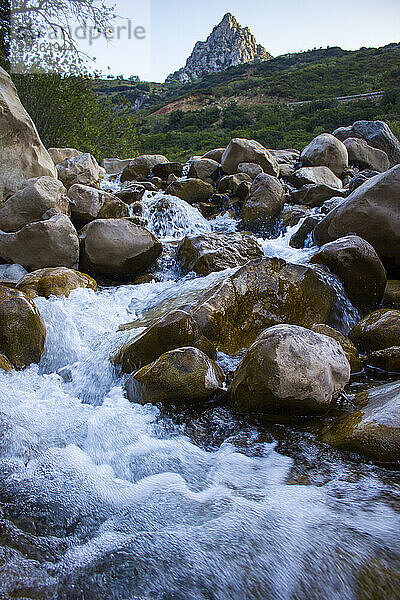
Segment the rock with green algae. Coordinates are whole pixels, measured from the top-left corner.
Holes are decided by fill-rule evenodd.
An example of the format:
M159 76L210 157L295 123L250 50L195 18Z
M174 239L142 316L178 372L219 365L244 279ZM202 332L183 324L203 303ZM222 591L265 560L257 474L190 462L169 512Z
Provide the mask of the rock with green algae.
M263 258L249 263L207 291L187 309L198 324L204 335L223 351L230 353L249 347L260 333L267 327L281 323L288 323L310 328L316 323L329 323L337 301L336 294L316 268L289 263L279 258Z
M357 575L356 589L357 591L356 600L395 600L400 598L400 574L392 567L387 565L380 559L374 558L363 563Z
M62 267L55 267L36 270L26 275L17 283L16 288L24 293L30 298L41 296L48 298L52 295L57 296L64 296L68 297L71 291L79 287L92 289L97 292L97 282L90 276L75 270Z
M190 347L183 347L164 353L154 362L143 367L128 379L126 387L128 397L132 402L151 403L177 401L181 403L201 401L206 400L220 388L224 381L224 374L218 365L198 348Z
M355 397L354 403L361 406L357 411L337 419L323 430L320 436L321 441L341 449L358 453L379 462L395 462L400 460L400 381L396 381L372 389L366 392L362 392Z
M316 324L312 326L312 331L325 335L334 339L340 344L350 364L352 373L359 373L362 369L362 363L357 349L348 337L336 329L325 324Z
M359 350L366 352L381 350L398 345L400 337L400 311L392 309L379 309L364 317L349 333L349 337Z
M46 334L45 325L36 307L30 299L20 291L4 287L0 287L0 351L16 368L21 369L33 363L38 363L43 353Z
M198 348L211 357L215 357L215 347L202 333L198 325L188 313L182 310L174 310L165 315L151 325L137 337L124 344L113 359L115 364L121 367L123 372L131 373L137 369L152 362L165 352L184 346L192 346Z

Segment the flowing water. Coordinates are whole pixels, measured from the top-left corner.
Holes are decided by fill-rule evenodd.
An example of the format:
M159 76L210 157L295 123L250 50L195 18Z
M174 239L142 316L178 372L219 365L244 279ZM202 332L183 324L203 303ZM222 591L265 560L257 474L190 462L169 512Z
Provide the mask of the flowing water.
M47 325L46 351L40 364L20 372L0 373L0 598L159 600L369 600L399 598L400 548L400 488L397 474L318 444L310 424L295 429L250 422L213 403L174 416L153 406L130 403L123 394L123 379L114 372L108 357L134 332L118 328L121 324L136 321L138 334L151 316L185 297L193 297L228 273L216 273L204 278L189 275L181 279L173 266L161 282L105 288L96 293L78 288L67 298L39 298L35 301ZM206 222L197 211L161 195L144 199L150 228L164 239L166 247L190 231L234 230L234 222L228 217ZM274 240L261 240L266 254L304 263L314 250L296 251L288 246L289 233ZM357 318L338 282L334 283L342 296L342 319ZM154 206L161 200L171 202L167 226ZM220 354L219 360L229 371L239 360Z

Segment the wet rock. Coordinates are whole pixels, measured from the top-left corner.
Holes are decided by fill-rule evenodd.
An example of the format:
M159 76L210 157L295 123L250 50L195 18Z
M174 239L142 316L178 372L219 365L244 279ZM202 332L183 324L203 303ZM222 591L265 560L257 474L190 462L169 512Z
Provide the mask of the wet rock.
M154 362L143 367L128 379L126 387L128 397L132 402L150 403L177 401L179 404L205 401L221 387L224 381L224 374L219 366L205 354L195 347L182 347L163 354Z
M303 167L295 171L292 177L296 184L301 186L310 184L327 186L338 189L343 187L342 181L326 166L313 166L308 167Z
M255 163L253 163L243 162L238 165L238 172L240 173L244 173L248 175L249 175L252 180L256 178L259 174L263 173L263 170L261 166Z
M130 158L126 159L110 158L105 158L102 162L102 166L105 170L108 175L115 175L121 173L125 167L129 165L129 163L134 159Z
M340 344L330 337L293 325L283 324L266 329L255 341L238 367L228 391L232 406L237 411L247 413L261 413L273 419L319 414L326 412L331 406L334 399L350 380L350 365Z
M259 143L254 140L250 140L241 138L235 138L230 141L221 158L221 165L224 172L228 174L232 174L237 173L239 164L246 162L255 163L261 166L264 172L269 175L279 176L279 166L272 154Z
M330 211L335 209L340 206L344 202L344 198L343 198L336 196L325 201L320 208L320 212L323 214L328 214Z
M348 337L341 332L325 324L316 324L312 326L312 331L335 339L339 343L343 350L350 365L352 373L359 373L362 369L362 363L357 349Z
M300 156L300 160L303 166L326 166L339 178L348 166L348 156L347 149L341 141L331 134L325 133L318 136L311 141L302 152Z
M34 298L38 296L42 296L48 299L51 295L68 297L71 291L79 287L92 289L97 292L97 284L95 280L89 276L81 272L63 267L47 268L34 271L24 276L18 283L16 288L25 294L28 298Z
M101 176L101 170L95 158L90 153L84 153L74 157L67 158L62 162L57 165L58 176L66 188L68 190L73 184L80 184L96 188L99 187Z
M177 177L181 177L183 169L183 164L176 162L163 162L153 165L151 172L153 176L158 177L162 180L167 180L170 175L174 175Z
M76 157L82 154L79 150L72 148L53 148L48 148L48 152L51 157L53 161L54 165L58 165L66 159L69 158Z
M116 199L116 197L111 194L92 187L80 184L73 184L68 191L68 196L72 204L71 206L72 220L76 223L79 228L85 225L98 217L99 212L107 199Z
M364 170L359 172L350 179L348 186L350 193L359 187L369 179L375 176L381 174L377 171L371 170Z
M20 102L16 89L10 77L4 69L0 68L0 104L2 108L0 127L0 201L6 199L20 189L25 180L35 177L44 176L56 177L56 172L53 161L39 138L37 131L31 119Z
M169 163L168 159L162 155L143 155L133 159L123 170L121 176L121 182L130 181L146 181L150 173L158 163ZM154 175L158 174L153 171Z
M203 159L191 161L189 170L188 175L189 178L196 178L211 183L217 179L218 175L219 167L219 163L211 159Z
M364 139L356 138L348 138L343 142L347 149L349 157L349 162L351 165L355 165L361 169L370 169L383 172L390 168L390 163L387 154L383 151L369 145Z
M281 323L289 323L311 328L314 323L329 322L331 313L336 301L336 295L317 271L309 267L288 263L282 259L272 258L264 258L249 263L203 294L188 310L199 325L205 336L226 352L233 352L250 346L261 331L267 327Z
M202 234L195 236L187 236L180 243L177 249L177 259L183 271L188 272L193 271L201 275L205 275L231 267L241 266L249 261L263 256L263 251L261 247L254 236L247 234L231 233L233 234Z
M355 122L352 126L339 128L334 131L334 135L339 139L343 141L349 138L360 138L365 140L372 147L380 149L386 153L390 162L390 168L400 163L400 141L396 138L388 125L382 121L367 121L363 120Z
M2 264L0 267L0 285L4 285L7 287L13 287L17 284L19 280L23 278L27 273L26 269L22 265L16 264Z
M282 230L286 230L288 227L292 227L296 225L304 218L308 216L312 213L312 209L304 206L290 205L285 205L280 216Z
M215 354L215 346L204 336L195 320L185 310L174 310L158 320L137 337L123 345L114 358L114 363L126 373L131 373L143 366L151 363L164 353L183 346L193 346L213 358Z
M69 218L65 215L57 215L47 220L31 223L14 233L5 233L0 230L0 256L5 263L18 263L28 270L32 270L49 267L63 266L74 269L78 268L79 256L79 245L77 233Z
M144 185L132 183L127 187L117 192L115 196L121 200L126 204L130 205L136 202L141 201L146 191Z
M381 303L386 287L386 271L374 249L368 242L355 235L350 235L324 245L309 261L314 264L319 264L328 267L330 271L338 276L342 283L352 304L364 312L369 312Z
M5 355L10 362L18 369L23 368L33 363L38 363L43 353L46 334L45 325L37 309L31 300L20 291L4 287L0 287L0 352Z
M256 177L252 184L248 195L242 207L241 216L244 226L252 230L256 230L266 226L272 225L281 212L285 202L284 188L278 179L266 174L261 174Z
M53 177L44 176L28 180L23 188L7 199L0 204L0 229L6 232L15 232L29 223L42 220L44 214L50 209L54 209L59 214L70 214L69 202L65 195L66 191L62 183Z
M238 188L242 182L251 182L251 179L249 175L244 173L239 173L232 175L227 175L221 178L218 183L218 192L224 194L224 193L235 194Z
M128 205L120 199L111 195L107 195L101 208L97 216L98 219L121 219L130 216L130 210Z
M300 156L300 152L296 149L283 149L279 150L273 149L269 149L270 154L274 157L279 165L294 165L299 162Z
M387 283L384 296L383 303L385 307L390 307L400 309L400 280L388 280Z
M300 189L291 193L292 200L296 203L311 207L320 207L327 201L335 197L345 197L349 193L338 189L338 188L323 184L308 184L302 186Z
M364 362L369 366L380 369L387 372L392 373L400 373L400 346L396 346L388 348L369 353Z
M14 369L14 367L12 364L4 354L0 354L0 369L3 371L8 372Z
M352 233L361 237L372 245L389 272L400 268L400 165L384 173L370 179L350 194L346 200L337 208L331 211L314 229L313 236L317 244L321 245Z
M166 193L180 198L191 204L197 202L205 202L209 200L214 193L214 189L212 185L199 179L191 178L184 180L176 180L168 186Z
M127 219L98 219L88 224L79 232L80 248L80 265L83 271L107 276L113 278L124 278L134 276L148 269L157 259L161 255L162 245L150 231L133 223Z
M220 164L221 162L222 156L225 150L225 148L217 148L215 149L210 150L201 158L207 159L205 158L210 159L215 161Z
M367 352L384 349L398 345L400 333L400 311L393 309L381 309L373 312L362 319L349 333L349 337L354 344L362 351Z
M308 240L311 240L311 235L315 228L318 224L322 217L314 215L315 216L310 216L305 219L299 228L291 237L289 243L291 247L300 249L305 247Z
M357 395L354 401L357 405L362 405L360 409L352 414L341 417L324 429L321 435L322 441L338 448L361 454L379 462L397 462L400 458L400 382L397 381L377 387Z

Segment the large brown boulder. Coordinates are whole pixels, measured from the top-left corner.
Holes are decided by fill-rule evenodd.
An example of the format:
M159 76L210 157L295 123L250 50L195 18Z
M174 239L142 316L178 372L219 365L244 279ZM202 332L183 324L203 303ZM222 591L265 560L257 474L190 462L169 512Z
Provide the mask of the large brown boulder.
M343 142L347 149L349 158L349 164L356 166L362 169L370 169L383 172L390 168L390 162L387 155L384 151L380 150L369 145L365 140L358 138L348 138Z
M204 293L188 310L199 325L205 336L226 352L233 352L250 346L261 331L270 326L282 323L289 323L311 328L314 323L329 322L336 306L336 294L329 286L322 275L310 267L288 263L282 259L274 258L263 258L249 263Z
M400 373L400 346L394 346L386 349L379 350L369 353L364 362L369 366L391 373Z
M79 256L79 245L77 233L69 218L62 213L44 221L32 222L13 234L0 231L0 256L6 263L18 263L28 270L33 270L48 267L64 266L74 269L78 268Z
M253 163L260 165L265 173L277 177L279 174L279 167L277 162L270 152L259 143L257 141L240 138L235 138L230 141L221 158L221 165L224 172L228 174L233 174L237 172L239 164L244 162Z
M127 166L126 165L121 174L121 182L130 181L144 181L148 179L150 172L154 166L160 163L169 163L168 159L162 155L142 155L131 160Z
M214 160L204 158L191 161L189 170L188 175L189 178L196 178L211 183L217 178L218 174L219 167L219 163Z
M67 190L74 184L80 184L96 188L99 187L101 176L101 170L95 158L90 153L85 153L67 158L62 162L57 165L58 178L62 181Z
M98 213L97 218L100 219L120 219L125 218L130 216L130 210L129 205L122 200L115 196L111 194L107 194L105 197L104 202L101 208ZM135 219L132 215L132 221Z
M114 358L114 363L121 368L123 372L130 373L154 361L162 354L170 350L185 346L192 346L198 348L211 357L215 356L215 346L203 335L199 326L193 318L185 310L174 310L159 319L138 336L123 345Z
M48 152L51 157L53 161L54 165L57 165L65 160L65 159L78 156L82 154L82 152L76 149L72 148L57 148L53 147L48 149Z
M372 147L380 149L386 153L390 162L390 168L400 163L400 142L393 133L388 125L382 121L367 121L364 120L355 122L352 126L339 128L333 132L339 140L343 141L349 138L360 138L365 140Z
M393 309L379 309L364 317L350 332L349 337L351 340L361 351L366 352L380 350L399 345L400 333L400 311Z
M83 270L91 273L103 275L114 278L124 278L133 276L142 272L152 266L160 255L162 250L162 245L153 234L143 227L137 225L126 219L98 219L88 224L79 232L80 248L80 265Z
M115 175L123 171L123 169L127 166L132 162L132 158L125 159L111 158L106 158L102 161L101 165L105 170L107 174L111 175Z
M382 174L373 177L352 192L342 204L330 212L316 226L313 233L314 240L319 245L327 243L352 233L361 237L373 246L388 271L394 271L400 268L400 165Z
M326 166L310 166L306 167L302 167L294 172L292 179L296 184L300 186L312 184L317 185L324 185L339 189L343 187L342 181Z
M203 202L209 200L214 193L214 189L211 184L196 178L189 178L182 180L177 180L171 183L166 190L166 194L179 197L180 198L191 204L198 202Z
M0 287L0 352L5 355L10 362L17 368L23 368L33 363L38 363L44 350L46 331L44 323L37 309L32 301L20 291L11 289L4 287Z
M293 202L314 208L317 207L321 207L324 203L333 198L343 198L349 194L350 192L323 184L308 184L302 186L300 189L292 192L291 197Z
M225 148L215 148L217 149L212 149L208 151L208 152L204 154L203 159L210 159L215 161L220 164L222 156L225 150Z
M107 198L112 199L117 199L116 196L92 187L80 184L73 184L68 191L68 196L71 202L71 208L72 218L79 228L96 219L100 210L103 206Z
M340 279L353 305L365 312L369 312L381 303L385 290L387 281L385 268L374 249L368 242L355 235L350 235L324 245L310 260L311 263L325 266Z
M227 175L221 178L218 183L218 192L222 194L227 193L231 194L235 194L238 188L243 182L247 182L251 183L252 179L248 174L244 173L239 173L232 175Z
M263 173L263 170L261 166L255 163L251 163L245 162L244 163L240 163L238 166L238 173L243 173L249 175L250 179L252 180L256 178L259 174Z
M331 338L298 326L283 324L266 329L254 342L236 371L229 389L229 395L234 409L246 413L262 413L273 419L324 413L330 408L334 399L350 380L350 365L339 343Z
M7 232L15 232L29 223L42 220L43 215L50 209L53 209L56 213L69 215L70 211L68 200L66 196L66 191L62 183L54 177L42 176L27 181L25 186L19 191L0 204L0 230Z
M334 422L324 429L320 437L322 441L335 447L364 455L378 462L397 462L400 458L400 382L396 381L372 389L367 392L362 392L357 395L354 401L357 405L361 405L360 409L348 415L338 418Z
M17 283L16 288L25 294L28 298L34 298L38 296L42 296L48 299L51 295L60 296L69 296L70 292L78 287L91 289L97 291L97 284L95 280L89 276L81 272L63 267L57 267L55 268L47 268L34 271L26 275Z
M178 262L184 272L193 271L201 275L207 275L215 271L220 271L227 268L241 266L249 261L263 256L263 251L261 247L254 236L247 234L232 233L230 234L202 234L195 236L187 236L180 243L177 249L177 256Z
M128 397L132 402L149 403L166 402L191 403L205 401L221 387L224 381L224 374L219 366L205 354L195 347L182 347L163 354L154 362L143 367L128 379L126 387Z
M0 67L0 105L1 109L0 130L0 201L5 199L19 190L24 181L33 177L46 176L55 177L57 176L53 161L41 141L34 124L19 100L15 86L7 72Z
M311 141L302 152L300 156L300 160L303 166L326 166L336 175L340 177L348 166L348 155L347 150L343 143L334 136L327 133L325 133L318 136Z
M241 216L244 226L252 230L272 225L281 212L285 202L284 188L277 178L264 173L257 176L252 183L251 187L242 207Z
M358 350L348 337L341 332L325 324L316 324L312 326L312 331L332 338L338 342L342 348L350 365L352 373L359 373L362 369L362 365Z

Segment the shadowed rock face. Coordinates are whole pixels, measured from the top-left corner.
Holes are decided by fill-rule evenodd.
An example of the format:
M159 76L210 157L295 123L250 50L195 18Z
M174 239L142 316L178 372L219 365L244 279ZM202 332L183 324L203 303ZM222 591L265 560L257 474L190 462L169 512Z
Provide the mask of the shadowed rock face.
M242 28L235 18L231 13L227 13L219 24L213 30L205 42L199 41L195 45L191 55L187 60L185 66L167 77L167 81L177 80L183 83L192 81L208 73L222 71L230 67L245 63L259 61L265 61L272 58L265 48L257 43L255 38L250 31L248 27Z

